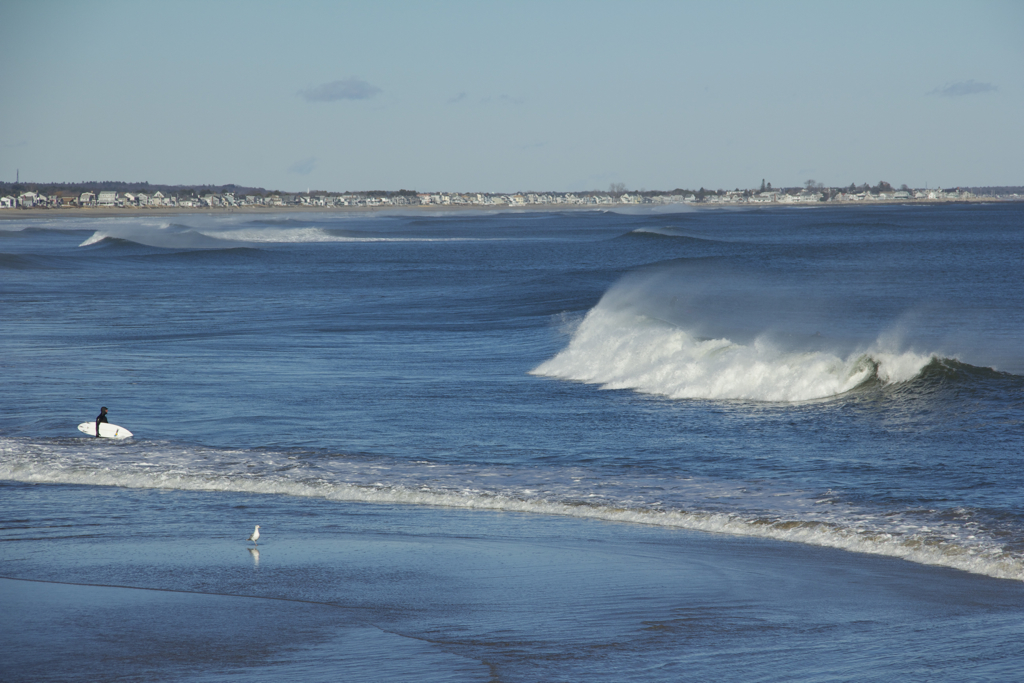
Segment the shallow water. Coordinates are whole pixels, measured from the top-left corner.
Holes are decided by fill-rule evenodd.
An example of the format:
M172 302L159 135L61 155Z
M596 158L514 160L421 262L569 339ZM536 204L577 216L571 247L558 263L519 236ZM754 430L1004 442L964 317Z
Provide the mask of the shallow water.
M0 580L0 660L8 666L4 680L95 680L99 671L106 678L213 681L242 676L263 680L537 681L800 680L1009 680L1019 667L1024 585L947 569L804 545L644 526L517 513L468 511L405 505L371 505L253 494L15 484L1 488L9 513L32 517L4 549L6 571L52 583ZM256 515L263 522L259 548L243 542L245 524Z

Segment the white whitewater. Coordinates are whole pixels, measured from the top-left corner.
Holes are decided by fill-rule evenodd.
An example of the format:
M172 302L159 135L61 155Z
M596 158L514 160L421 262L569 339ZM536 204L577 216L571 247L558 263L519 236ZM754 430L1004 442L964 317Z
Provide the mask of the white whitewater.
M793 351L782 348L762 336L749 344L739 344L726 339L699 339L679 327L631 310L616 310L609 306L598 305L581 322L565 349L533 370L530 374L598 384L607 389L627 389L679 399L735 399L778 402L800 401L832 397L849 391L874 376L885 384L912 380L932 359L933 355L883 350L880 345L844 356L822 351Z

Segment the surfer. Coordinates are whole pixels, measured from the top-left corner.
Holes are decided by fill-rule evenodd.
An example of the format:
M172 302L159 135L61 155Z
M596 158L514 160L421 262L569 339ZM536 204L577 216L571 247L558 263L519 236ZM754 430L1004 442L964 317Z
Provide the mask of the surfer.
M101 407L101 413L97 417L95 422L96 430L96 437L99 438L100 436L100 423L108 423L107 414L107 407Z

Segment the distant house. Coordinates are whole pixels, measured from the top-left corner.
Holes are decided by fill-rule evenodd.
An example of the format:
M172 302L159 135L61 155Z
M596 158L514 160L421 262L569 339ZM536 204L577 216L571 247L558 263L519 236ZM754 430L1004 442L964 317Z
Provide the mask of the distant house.
M15 208L16 204L16 199L12 196L5 196L0 198L0 208L7 208L5 209Z
M99 206L115 206L117 203L117 193L114 191L101 191L98 196L96 203Z
M91 192L83 192L79 198L79 206L92 206L96 201L96 195Z

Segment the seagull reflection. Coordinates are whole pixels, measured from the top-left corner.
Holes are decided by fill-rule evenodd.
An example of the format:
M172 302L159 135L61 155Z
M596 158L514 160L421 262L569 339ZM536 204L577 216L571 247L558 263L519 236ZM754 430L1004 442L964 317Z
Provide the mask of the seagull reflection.
M259 563L260 551L256 548L248 548L249 553L252 555L254 562L254 567L258 567Z

